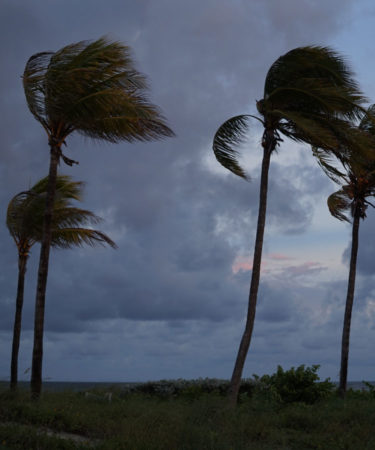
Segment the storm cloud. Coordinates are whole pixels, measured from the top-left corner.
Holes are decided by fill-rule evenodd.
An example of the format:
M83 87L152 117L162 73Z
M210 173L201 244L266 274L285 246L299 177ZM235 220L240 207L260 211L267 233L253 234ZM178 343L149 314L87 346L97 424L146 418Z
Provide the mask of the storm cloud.
M222 169L210 150L214 133L224 120L239 113L255 113L255 100L262 97L264 78L274 59L294 47L313 44L338 46L343 32L358 27L362 1L355 8L349 0L330 0L323 4L306 0L267 1L215 0L182 2L170 0L110 1L2 1L0 54L5 68L0 75L2 118L0 122L0 205L4 220L9 199L47 174L49 153L45 133L26 108L21 77L27 59L37 51L56 50L69 43L105 35L131 46L138 70L148 75L151 100L159 106L177 137L158 142L114 145L92 141L77 135L68 137L66 155L80 162L74 169L61 164L60 171L86 183L83 206L104 218L99 227L117 242L118 250L95 248L52 251L47 293L45 335L45 377L64 380L136 380L204 376L229 378L242 329L246 308L258 204L261 128L252 123L241 160L252 178L249 184ZM322 363L322 375L337 377L346 270L340 261L349 235L346 226L330 218L324 202L333 188L313 160L308 147L284 141L271 164L264 265L254 337L245 376L274 370L277 364L288 365ZM370 357L370 346L360 346L375 333L370 321L372 316L374 262L373 214L361 225L362 241L371 242L360 250L358 289L364 299L353 324L353 378L371 372L365 357ZM0 305L0 377L7 379L17 276L17 252L5 226L0 229L0 244L2 261ZM36 274L39 248L34 246L27 273L20 367L25 370L30 366ZM326 227L343 240L335 251L335 264L315 254Z

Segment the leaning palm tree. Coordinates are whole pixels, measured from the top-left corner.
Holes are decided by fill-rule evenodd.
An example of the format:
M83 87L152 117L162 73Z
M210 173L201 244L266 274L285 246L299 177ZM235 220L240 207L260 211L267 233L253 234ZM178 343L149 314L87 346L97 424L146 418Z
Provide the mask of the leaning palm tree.
M50 150L50 165L38 276L31 381L32 397L39 398L41 390L45 293L47 280L49 252L51 240L51 224L56 181L57 168L60 158L70 166L76 162L63 155L61 148L70 134L76 131L86 136L115 143L124 140L129 142L152 140L174 135L157 108L147 98L147 87L145 79L134 67L129 48L117 42L111 42L105 37L92 42L85 41L66 46L55 53L49 52L37 53L28 60L23 76L23 83L28 107L47 133Z
M358 155L351 146L341 153L333 160L325 155L318 149L312 149L322 168L331 179L342 186L339 190L329 196L327 202L330 213L340 221L352 222L352 232L351 251L345 311L343 324L342 339L339 393L343 398L346 394L351 321L354 298L356 274L357 256L359 244L359 235L360 219L365 220L368 206L375 207L367 198L375 196L375 164L374 160L375 150L375 141L370 148L373 156ZM363 117L357 128L362 132L367 133L371 136L375 136L375 104L368 109L368 116Z
M328 48L312 46L295 49L278 58L270 68L266 76L263 99L256 102L259 117L248 114L233 117L220 126L214 138L213 149L217 160L225 167L240 177L247 179L247 175L238 162L238 154L234 147L242 142L248 127L249 118L256 118L264 127L262 142L263 158L261 173L259 208L247 318L232 376L229 391L229 397L232 405L236 404L243 369L250 343L254 324L258 291L266 213L269 165L271 156L282 140L281 134L295 141L307 143L322 149L326 152L338 152L340 139L351 142L355 133L350 121L364 114L361 103L365 100L344 60L336 53Z
M18 281L12 347L11 368L10 389L14 391L17 389L18 375L18 361L24 293L24 282L28 257L32 246L36 243L41 241L46 192L48 182L48 178L44 178L37 183L28 191L21 192L12 198L8 206L6 223L9 231L16 244L18 251ZM73 181L67 176L58 175L56 181L56 193L53 211L51 245L57 248L69 248L86 244L93 246L97 244L107 244L114 248L117 246L105 233L89 228L83 228L84 225L98 223L101 219L90 211L72 206L72 200L80 201L82 196L83 183Z

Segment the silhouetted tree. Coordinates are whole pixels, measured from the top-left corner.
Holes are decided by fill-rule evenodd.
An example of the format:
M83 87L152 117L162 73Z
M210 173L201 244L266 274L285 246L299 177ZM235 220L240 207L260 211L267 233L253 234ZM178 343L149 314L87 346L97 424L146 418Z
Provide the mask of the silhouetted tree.
M240 345L231 380L229 392L230 401L232 405L236 404L243 368L250 343L254 324L259 283L264 231L266 216L269 165L271 156L282 140L281 134L295 141L307 143L329 152L340 152L340 139L344 137L349 143L353 138L351 120L361 116L362 112L361 104L364 99L350 71L342 58L329 48L319 47L301 47L290 51L276 60L269 69L266 77L263 98L255 103L260 117L247 114L233 117L220 126L214 138L213 149L217 160L225 167L237 175L246 179L247 175L238 162L235 147L241 143L248 128L248 120L255 117L264 127L262 142L263 156L261 175L259 208L247 318L245 328Z
M13 197L8 206L7 213L7 227L17 246L18 252L18 281L12 347L10 389L16 391L18 379L18 361L24 293L24 282L28 257L31 247L36 243L41 242L46 193L48 178L46 177L38 182L28 191L22 192ZM69 176L58 175L56 181L56 193L53 210L53 217L51 227L51 245L58 248L69 248L86 244L93 246L97 244L108 244L115 249L115 243L105 234L99 231L84 227L84 225L98 223L101 219L92 212L72 206L72 200L81 201L83 183L72 181Z
M75 162L62 154L61 148L70 134L76 131L86 136L115 143L124 140L130 142L152 140L174 135L157 108L148 101L145 78L134 67L128 47L118 42L110 42L105 37L92 42L84 41L67 46L56 52L44 52L33 55L27 62L23 77L24 90L29 109L47 133L50 150L50 165L37 286L33 352L31 382L32 398L40 398L42 378L43 337L45 300L51 232L52 215L56 181L57 167L61 157L69 166Z
M350 262L345 311L342 336L339 392L342 397L346 394L351 321L354 298L356 273L357 257L359 242L359 235L360 219L365 220L368 206L375 207L367 198L375 196L375 141L369 146L367 155L357 152L354 145L343 150L334 161L316 148L314 152L324 170L331 179L341 186L339 190L329 196L327 203L331 214L340 221L352 222L352 234ZM368 109L368 115L363 118L358 126L359 131L367 134L371 137L375 136L375 104Z

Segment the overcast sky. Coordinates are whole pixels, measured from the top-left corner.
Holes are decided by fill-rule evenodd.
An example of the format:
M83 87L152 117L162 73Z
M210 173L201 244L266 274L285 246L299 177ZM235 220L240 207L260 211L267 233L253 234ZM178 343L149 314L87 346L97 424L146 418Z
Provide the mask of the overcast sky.
M49 50L55 51L68 44L105 35L131 46L138 68L150 81L152 101L159 105L177 137L151 143L114 145L73 136L68 137L65 155L79 161L79 166L60 165L60 172L86 183L83 206L104 218L99 228L117 242L118 249L96 248L52 250L47 291L43 373L44 379L78 381L130 381L169 378L230 377L243 329L246 313L258 200L262 129L255 123L251 126L248 140L242 149L242 162L253 179L249 183L224 170L216 161L211 150L213 135L222 122L238 113L255 113L255 100L262 98L265 75L276 58L295 47L314 44L331 46L346 56L367 96L375 100L373 45L375 6L371 0L136 0L3 0L0 7L1 103L0 140L0 207L3 225L0 229L0 380L8 379L17 278L17 251L5 225L6 206L13 195L28 188L48 173L49 153L45 132L27 109L21 79L26 60L34 53ZM325 198L336 189L317 166L308 147L285 140L271 161L268 211L261 282L255 328L244 376L274 372L278 363L285 368L306 364L321 364L320 375L338 380L341 338L347 280L350 227L329 216ZM375 380L375 268L374 211L369 211L368 218L361 224L357 290L353 314L349 368L349 380ZM25 301L19 365L21 379L31 364L33 316L39 246L33 247L26 276Z

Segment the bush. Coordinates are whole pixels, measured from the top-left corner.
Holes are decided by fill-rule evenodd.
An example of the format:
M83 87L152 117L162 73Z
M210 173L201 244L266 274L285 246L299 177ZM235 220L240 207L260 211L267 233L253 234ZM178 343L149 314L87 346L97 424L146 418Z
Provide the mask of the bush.
M367 391L370 396L375 398L375 385L374 385L369 382L363 381L362 383L367 387Z
M316 365L305 368L305 364L295 368L293 367L285 372L279 365L276 372L272 375L265 375L261 377L254 375L255 382L258 390L269 390L284 403L302 402L303 403L312 404L331 394L334 388L334 384L329 381L329 378L321 383L317 372L320 366Z
M143 394L151 397L168 398L174 397L197 398L203 395L214 393L220 395L225 395L228 389L229 381L207 378L203 379L202 378L195 380L186 380L182 379L153 381L125 386L122 391L122 396L126 396L130 394ZM245 381L241 387L245 391L250 390Z

